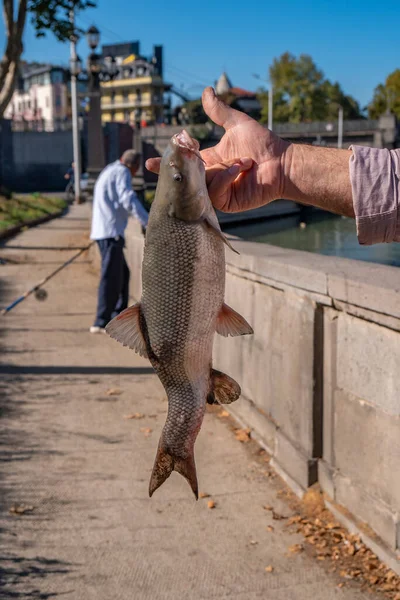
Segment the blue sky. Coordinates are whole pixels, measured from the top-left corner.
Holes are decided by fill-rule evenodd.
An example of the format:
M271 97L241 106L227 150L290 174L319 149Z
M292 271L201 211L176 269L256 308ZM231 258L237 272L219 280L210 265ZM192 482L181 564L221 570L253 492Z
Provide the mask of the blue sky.
M199 95L205 84L213 84L223 70L227 71L234 85L255 90L259 84L251 75L255 73L265 76L273 59L286 51L296 54L309 53L328 78L341 84L346 93L353 95L364 107L371 99L374 87L385 79L388 73L400 67L400 1L389 0L381 3L370 0L302 0L240 2L218 2L207 0L200 2L153 1L99 0L97 8L87 10L78 17L78 24L85 28L94 22L101 31L103 43L109 43L140 39L142 54L150 55L153 44L164 44L166 78L178 86L182 86L193 95ZM44 39L36 39L30 25L26 28L24 57L28 60L46 61L67 64L69 51L68 44L60 44L50 35ZM83 58L87 53L85 41L80 41L79 52ZM1 21L0 30L0 46L4 47L4 29Z

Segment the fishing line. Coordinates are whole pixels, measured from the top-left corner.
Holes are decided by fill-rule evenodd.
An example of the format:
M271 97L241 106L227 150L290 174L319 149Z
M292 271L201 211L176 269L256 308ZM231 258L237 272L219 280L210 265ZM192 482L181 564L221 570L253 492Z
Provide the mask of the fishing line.
M45 289L41 289L43 285L56 275L62 270L69 265L91 247L95 243L95 239L86 246L80 249L80 251L74 255L42 280L14 301L9 305L0 311L0 315L4 316L10 312L16 306L22 302L34 292L37 300L42 301L47 298L47 293Z

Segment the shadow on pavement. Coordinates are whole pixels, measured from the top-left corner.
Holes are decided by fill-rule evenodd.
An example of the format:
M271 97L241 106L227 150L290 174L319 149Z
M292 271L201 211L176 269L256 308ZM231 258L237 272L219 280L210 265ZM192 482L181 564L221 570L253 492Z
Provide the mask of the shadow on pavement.
M49 559L38 556L34 558L29 558L19 557L8 553L0 555L0 591L2 600L10 600L16 598L29 598L37 600L44 600L61 596L70 592L42 592L34 586L50 575L59 574L68 574L71 570L72 564L62 561ZM29 584L32 585L32 589L28 591L18 591L18 585L24 585L25 578L29 578Z

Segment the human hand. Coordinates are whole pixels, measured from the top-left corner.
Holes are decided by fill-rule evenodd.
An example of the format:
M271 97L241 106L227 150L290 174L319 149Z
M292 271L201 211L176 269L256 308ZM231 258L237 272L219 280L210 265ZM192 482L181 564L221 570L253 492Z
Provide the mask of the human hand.
M216 97L213 89L209 87L204 90L202 99L205 112L216 124L224 127L225 133L218 144L201 152L202 157L206 165L206 175L209 194L212 202L217 209L227 212L238 212L256 208L282 196L284 183L284 163L285 153L290 144L279 138L247 115L228 106ZM158 172L160 159L149 159L145 165L150 171Z

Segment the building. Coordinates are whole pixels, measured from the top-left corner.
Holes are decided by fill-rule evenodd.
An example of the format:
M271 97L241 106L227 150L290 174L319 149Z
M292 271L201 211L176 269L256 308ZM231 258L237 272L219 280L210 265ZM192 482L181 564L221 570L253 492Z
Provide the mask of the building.
M233 108L241 111L258 120L261 114L261 106L259 101L255 92L248 91L238 87L234 87L227 74L224 71L215 85L215 91L218 96Z
M48 64L22 63L20 74L15 91L3 117L14 120L16 129L19 125L23 128L52 131L61 127L70 117L70 111L68 76L68 70L62 67Z
M163 77L163 46L154 46L153 55L149 60L140 55L139 41L127 43L102 46L102 58L105 63L111 59L115 60L117 72L115 78L101 81L102 96L101 101L102 119L104 123L112 121L134 123L140 121L143 126L150 124L163 122L165 105L164 98L164 93L170 89L171 85L164 82Z

